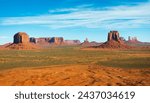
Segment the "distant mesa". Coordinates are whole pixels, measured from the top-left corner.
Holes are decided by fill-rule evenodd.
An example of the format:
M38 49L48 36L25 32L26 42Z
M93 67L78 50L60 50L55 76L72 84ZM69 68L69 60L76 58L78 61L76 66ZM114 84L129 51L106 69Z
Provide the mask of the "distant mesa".
M108 40L106 41L112 41L113 40L119 42L121 41L119 36L119 32L117 31L110 31L108 34Z
M23 32L19 32L15 34L14 37L14 43L13 41L14 44L23 43L29 43L29 37L27 33Z
M117 31L111 31L108 33L108 37L107 42L104 43L97 47L104 48L131 48L125 44L123 38L119 36L119 32Z
M32 37L30 39L31 44L32 43L44 45L49 44L51 38L47 37L36 38Z
M80 40L65 40L65 44L68 45L77 45L81 44Z
M7 46L6 47L6 48L13 49L37 49L40 48L35 45L31 43L30 43L29 39L29 35L27 33L23 32L19 32L14 35L14 39L13 43Z
M23 32L19 32L15 34L14 35L13 43L9 43L2 45L0 45L0 49L32 49L47 48L55 46L59 46L72 45L78 45L82 47L86 47L99 48L129 48L129 49L134 47L135 48L136 45L143 45L149 45L149 43L145 43L141 42L136 38L138 37L128 37L128 40L126 40L122 37L120 37L120 35L118 31L114 30L108 33L107 41L103 43L99 43L94 41L90 42L89 42L88 38L85 39L83 43L82 43L78 40L64 40L64 38L62 37L39 37L41 38L29 37L29 35L27 33ZM135 42L136 44L135 46Z
M138 37L133 37L129 36L128 39L128 41L126 42L131 43L142 43L136 38Z
M53 44L59 45L64 43L64 38L62 37L54 37L50 39L50 43L55 43Z
M64 40L64 38L62 37L47 37L37 38L31 37L30 40L30 42L34 43L41 46L46 46L57 45L55 46L62 45L76 45L80 44L80 41L78 40Z
M36 38L32 37L31 39L30 37L30 42L41 45L42 44L43 45L47 45L52 44L59 45L64 43L64 38L62 37L51 37L53 38L48 37Z
M83 47L89 47L94 46L98 46L102 43L94 42L96 41L89 42L88 38L86 38L83 43L79 44Z
M87 37L82 44L81 42L81 46L86 47L92 46Z

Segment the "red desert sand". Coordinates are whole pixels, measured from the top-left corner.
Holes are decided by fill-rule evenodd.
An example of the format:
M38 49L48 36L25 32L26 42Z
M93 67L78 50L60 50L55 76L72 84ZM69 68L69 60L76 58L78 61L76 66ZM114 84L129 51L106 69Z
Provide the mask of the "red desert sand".
M122 86L122 85L133 86L138 86L143 85L141 86L146 86L150 85L150 68L148 69L124 69L107 67L94 65L93 66L83 65L72 65L64 66L53 66L47 67L27 68L17 68L8 70L0 71L0 85L24 86L28 86L32 85L32 86L36 85L41 86L86 86L113 86L117 85Z

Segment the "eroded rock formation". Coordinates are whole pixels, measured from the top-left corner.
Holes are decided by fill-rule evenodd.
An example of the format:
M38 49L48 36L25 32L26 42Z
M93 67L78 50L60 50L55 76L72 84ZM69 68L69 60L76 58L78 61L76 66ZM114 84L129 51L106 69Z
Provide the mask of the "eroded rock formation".
M128 39L128 41L126 42L133 43L140 43L140 41L136 38L138 37L133 37L129 36Z
M89 41L87 37L82 44L81 42L81 46L86 47L92 46L92 45Z
M27 33L23 32L19 32L15 34L14 37L14 42L12 42L16 44L21 43L29 43L29 37Z
M51 38L49 37L45 38L47 37L40 38L36 38L32 37L30 38L30 42L37 43L37 44L41 44L50 43Z
M120 42L121 41L119 36L119 32L117 31L110 31L108 34L108 40L106 41L111 41L112 40Z
M101 48L130 48L130 47L126 45L119 35L119 32L117 31L111 31L108 33L108 37L107 42L106 42L99 46Z
M19 32L14 35L14 39L13 43L7 46L6 47L6 48L13 49L38 49L39 47L34 44L30 43L29 41L29 37L27 33L23 32Z
M63 44L64 42L64 41L63 37L54 37L50 39L50 43L59 44Z
M48 37L36 38L32 37L31 39L30 37L30 42L32 42L38 44L60 44L64 43L64 41L63 37L51 37L53 38Z
M65 40L65 44L72 45L76 45L81 44L80 40Z

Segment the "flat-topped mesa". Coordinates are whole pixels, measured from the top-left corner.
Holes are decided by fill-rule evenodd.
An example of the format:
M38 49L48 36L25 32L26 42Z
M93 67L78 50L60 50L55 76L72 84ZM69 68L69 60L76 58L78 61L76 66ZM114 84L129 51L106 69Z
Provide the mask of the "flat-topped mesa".
M50 43L59 44L57 45L62 44L64 43L64 41L63 37L53 37L52 39L51 37Z
M52 39L50 37L46 37L38 38L31 37L30 40L30 42L35 43L43 44L44 43L50 43L48 42Z
M29 37L27 33L23 32L19 32L15 34L14 37L14 43L13 41L14 44L25 43L29 43Z
M74 45L81 44L80 40L65 40L65 44L72 45Z
M112 41L113 40L119 42L121 41L119 36L119 32L117 31L110 31L108 34L108 41Z
M23 32L19 32L14 35L14 39L13 43L7 46L6 47L6 48L13 49L23 49L25 50L30 49L28 50L33 49L38 49L39 47L32 43L30 43L29 36L27 33Z
M31 39L30 37L30 42L38 44L44 44L42 45L49 44L54 44L59 45L64 43L65 42L63 38L64 37L54 37L50 38L52 37L48 37L36 38L32 37Z

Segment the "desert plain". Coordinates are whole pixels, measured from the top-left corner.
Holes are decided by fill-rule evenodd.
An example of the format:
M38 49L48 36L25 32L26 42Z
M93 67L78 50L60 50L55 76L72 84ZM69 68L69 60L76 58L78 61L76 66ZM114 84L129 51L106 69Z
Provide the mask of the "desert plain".
M126 49L112 49L90 48L83 48L79 46L57 46L49 48L45 49L25 50L17 50L9 49L11 50L4 49L0 50L0 85L3 86L150 86L150 48Z

